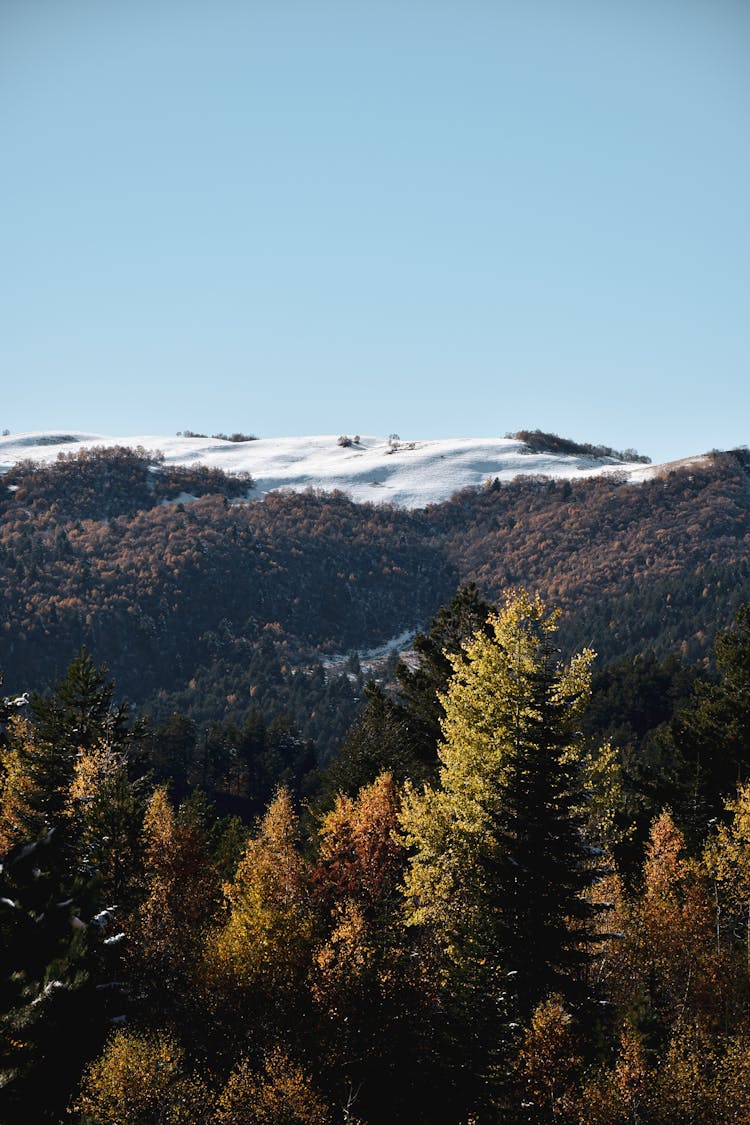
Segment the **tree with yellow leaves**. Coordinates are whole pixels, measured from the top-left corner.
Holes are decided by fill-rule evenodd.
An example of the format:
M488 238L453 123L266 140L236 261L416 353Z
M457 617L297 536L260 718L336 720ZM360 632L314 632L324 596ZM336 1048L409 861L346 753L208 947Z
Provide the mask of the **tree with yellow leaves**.
M28 720L16 715L10 718L6 737L0 745L0 855L4 856L16 844L27 838L27 825L32 815L29 800L33 793L33 781L25 762L35 735Z
M732 819L729 823L719 825L714 837L708 841L705 851L705 858L709 869L715 880L720 906L720 934L730 944L739 936L744 946L747 969L750 973L750 782L738 787L736 797L726 800L726 808Z
M199 1002L195 995L200 976L199 967L209 926L220 904L220 880L209 857L205 833L186 806L175 812L164 788L160 787L154 792L145 813L142 838L143 860L142 887L145 896L125 926L128 937L126 959L140 1005L146 1013L156 1007L165 1016L176 1017L189 1024Z
M319 1095L308 1072L279 1048L274 1048L267 1053L261 1066L255 1069L243 1058L232 1071L218 1100L215 1125L332 1125L339 1117L335 1116Z
M629 1125L646 1119L644 1113L651 1077L649 1073L644 1049L640 1038L631 1024L625 1022L621 1031L619 1052L612 1065L601 1069L589 1078L582 1089L579 1111L579 1120L590 1125Z
M84 1073L81 1090L72 1111L99 1125L130 1125L152 1123L162 1125L195 1125L213 1120L212 1103L208 1088L201 1078L186 1073L184 1052L173 1036L162 1032L151 1033L123 1030L111 1036L102 1055L89 1066Z
M407 853L397 837L401 795L388 772L360 791L355 799L340 795L334 808L325 816L320 828L320 851L315 872L315 884L325 937L316 949L310 977L310 989L320 1030L317 1036L326 1067L333 1076L341 1101L347 1089L357 1090L356 1111L369 1121L412 1122L423 1119L416 1112L423 1107L430 1080L430 1062L425 1047L431 989L421 973L421 960L412 956L412 935L403 928L401 885Z
M722 960L715 942L715 915L706 871L701 862L687 855L684 836L675 825L670 812L666 809L653 823L646 850L642 894L636 898L632 912L628 943L633 945L635 981L647 984L652 1014L662 1028L669 1029L678 1021L697 1016L706 1019L717 1018L726 987Z
M552 996L537 1007L527 1028L515 1064L516 1080L522 1105L525 1111L524 1120L531 1122L569 1121L577 1102L577 1078L581 1063L571 1015L558 997Z
M260 823L258 832L248 843L232 883L225 888L228 912L227 920L208 939L205 956L205 974L226 1014L233 1012L244 1025L254 1013L256 1019L255 1032L260 1035L261 1028L286 1030L290 1012L299 1002L312 953L315 920L310 888L311 870L298 849L298 821L288 790L280 789Z

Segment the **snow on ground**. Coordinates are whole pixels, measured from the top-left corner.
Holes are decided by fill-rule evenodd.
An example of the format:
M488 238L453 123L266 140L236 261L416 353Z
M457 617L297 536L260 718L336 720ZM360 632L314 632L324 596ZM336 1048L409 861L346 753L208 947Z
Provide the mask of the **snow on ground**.
M544 474L557 478L572 478L624 471L634 483L655 475L665 467L623 463L578 456L527 453L521 441L505 438L437 439L391 442L384 437L366 436L347 448L339 445L337 435L259 439L238 444L223 439L156 436L121 437L72 431L27 433L0 437L0 474L22 459L53 462L61 452L70 453L80 449L119 445L163 452L166 463L181 465L205 464L232 473L246 471L252 474L256 486L251 495L257 499L274 490L340 489L357 502L391 502L410 509L442 502L462 488L482 485L489 477L508 481L520 474Z
M352 650L346 654L339 654L324 658L321 662L324 668L329 669L338 668L350 658L352 654L356 654L364 671L368 671L369 664L381 662L388 659L395 652L401 652L407 649L413 640L417 631L417 627L403 631L398 635L373 648L358 650Z

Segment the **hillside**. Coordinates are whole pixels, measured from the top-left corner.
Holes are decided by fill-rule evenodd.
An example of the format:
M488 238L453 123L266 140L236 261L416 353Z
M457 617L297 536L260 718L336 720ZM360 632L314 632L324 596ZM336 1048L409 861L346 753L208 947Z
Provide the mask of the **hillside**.
M430 513L430 530L465 580L474 580L491 601L497 601L508 587L520 585L542 591L546 599L567 611L561 635L572 646L591 644L604 660L652 648L663 654L675 650L691 661L702 659L717 628L726 627L740 603L750 597L750 460L744 451L712 454L698 463L653 469L640 485L621 475L571 482L518 477L509 487L496 482L480 490L462 492Z
M564 608L561 638L567 649L588 643L600 653L600 662L651 649L662 655L675 651L693 663L706 659L715 630L728 626L739 604L750 599L750 481L747 453L712 454L675 467L610 464L604 473L568 463L572 455L512 454L517 463L539 466L541 456L558 474L526 473L510 481L484 462L481 484L424 507L356 503L342 493L268 491L264 501L239 459L232 474L174 447L161 457L123 445L104 451L87 442L59 460L57 446L35 439L39 461L17 460L0 479L0 664L9 692L52 684L83 645L108 664L122 694L158 715L177 710L199 721L209 718L241 720L251 703L269 718L287 713L305 737L334 744L352 717L362 686L354 656L350 668L331 659L368 651L425 624L461 583L472 581L495 604L508 587L524 585ZM244 452L261 442L225 443ZM348 454L334 443L330 457ZM402 456L381 454L390 465Z

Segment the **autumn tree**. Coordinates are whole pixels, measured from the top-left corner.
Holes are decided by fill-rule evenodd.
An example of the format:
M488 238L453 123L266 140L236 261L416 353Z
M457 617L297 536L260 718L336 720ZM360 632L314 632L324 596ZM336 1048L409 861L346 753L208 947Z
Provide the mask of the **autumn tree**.
M422 1121L435 1064L430 1056L428 1031L431 991L403 922L401 887L406 859L405 849L397 837L401 795L390 774L383 774L353 799L342 794L321 823L319 855L315 872L316 897L323 914L324 937L316 949L310 976L311 993L320 1024L319 1039L325 1064L341 1102L349 1089L358 1091L354 1110L367 1120Z
M517 1108L523 1107L523 1120L531 1122L570 1121L577 1102L577 1083L582 1061L573 1027L573 1019L558 997L552 996L537 1008L533 1014L514 1064L518 1103Z
M0 747L0 855L4 855L16 844L28 839L28 826L34 823L34 815L30 803L33 799L34 781L27 766L28 757L33 753L34 732L28 720L14 714L10 719Z
M85 1120L95 1122L99 1125L130 1125L152 1123L162 1125L207 1125L214 1120L213 1100L205 1083L200 1077L189 1074L186 1069L185 1052L173 1036L163 1032L148 1032L121 1030L111 1036L101 1056L87 1068L73 1110Z
M653 823L647 847L641 889L632 897L625 919L625 938L621 945L620 956L629 967L631 987L629 1005L650 1049L658 1051L678 1022L698 1017L709 1023L720 1015L727 996L726 966L716 946L715 913L707 873L700 861L688 855L684 835L676 826L670 812L665 810Z
M311 870L299 849L299 823L288 792L280 789L261 821L256 835L249 840L232 883L226 887L227 920L210 935L206 948L204 970L214 1001L241 1035L252 1036L258 1045L274 1036L293 1034L295 1015L304 996L303 984L308 970L314 937L315 920L310 891Z
M341 793L333 810L324 816L319 829L320 847L317 869L317 883L322 893L333 903L347 898L355 900L365 909L369 917L381 919L384 925L397 914L400 903L398 888L405 863L405 850L396 837L401 800L399 791L390 774L384 773L352 799Z
M631 1024L627 1022L621 1028L619 1050L611 1065L602 1067L588 1077L581 1092L579 1113L581 1122L586 1122L590 1125L629 1125L646 1119L645 1109L651 1080L645 1051L641 1039Z
M144 817L142 847L143 851L142 900L126 926L128 971L135 988L136 1007L149 1013L155 1005L162 1014L189 1024L200 1001L196 996L199 979L198 967L209 925L219 905L220 891L218 875L210 859L205 831L188 805L175 812L163 787L153 793ZM196 1030L204 1030L199 1022Z
M708 1125L719 1125L728 1120L743 1120L733 1113L729 1119L723 1115L717 1094L716 1073L719 1051L717 1041L702 1022L684 1020L676 1025L666 1050L653 1074L647 1100L649 1120L670 1125L689 1125L693 1122L704 1122Z
M731 1021L745 1020L750 1000L750 782L738 787L735 797L727 799L726 812L732 818L727 822L718 824L706 843L703 858L713 885L717 955L721 957L724 992L732 1010Z
M338 1119L316 1090L312 1077L301 1064L297 1063L278 1047L266 1053L261 1065L254 1069L246 1059L242 1059L231 1072L224 1088L219 1096L215 1121L216 1125L331 1125Z

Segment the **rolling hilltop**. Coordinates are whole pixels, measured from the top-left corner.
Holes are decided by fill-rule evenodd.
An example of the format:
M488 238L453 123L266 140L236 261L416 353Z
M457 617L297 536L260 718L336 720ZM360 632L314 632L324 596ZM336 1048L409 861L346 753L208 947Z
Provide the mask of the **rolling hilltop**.
M411 509L444 502L460 489L482 485L489 477L508 482L520 474L541 474L564 479L581 479L604 473L627 473L628 479L641 480L660 472L661 466L645 466L633 449L618 455L615 450L563 441L552 435L530 433L510 438L410 440L354 435L251 439L244 435L210 438L196 435L116 437L78 432L47 432L0 437L0 472L27 458L49 465L61 455L68 456L102 447L138 448L163 455L163 467L219 469L230 475L252 474L254 496L259 499L274 490L341 490L358 503L392 503Z

